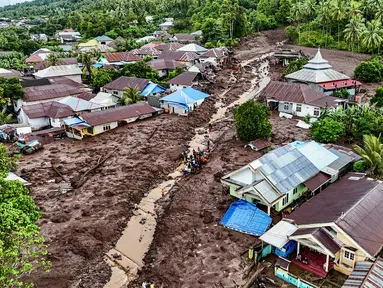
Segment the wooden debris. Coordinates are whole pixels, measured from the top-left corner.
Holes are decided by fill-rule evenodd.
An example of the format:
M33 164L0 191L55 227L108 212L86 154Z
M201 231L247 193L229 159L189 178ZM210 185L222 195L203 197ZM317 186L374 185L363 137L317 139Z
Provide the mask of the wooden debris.
M158 127L156 127L147 139L148 142L154 135L157 131L158 129Z
M51 160L51 165L52 169L56 172L56 174L60 176L64 182L67 182L67 180L64 176L64 175L61 174L58 170L53 164Z
M258 264L256 272L252 275L250 279L241 287L244 288L250 288L253 284L257 278L258 276L265 268L263 265L259 264Z

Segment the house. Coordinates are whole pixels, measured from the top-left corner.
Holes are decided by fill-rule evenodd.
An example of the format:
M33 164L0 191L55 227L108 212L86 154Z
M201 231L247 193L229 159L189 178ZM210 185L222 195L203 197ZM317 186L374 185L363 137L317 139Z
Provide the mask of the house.
M74 64L70 64L72 65L65 65L51 66L37 72L33 73L33 76L37 79L46 78L65 77L79 83L81 83L82 79L81 81L82 72L78 65Z
M16 77L20 79L22 75L21 74L19 71L11 69L6 69L0 68L0 77L6 78L7 79L11 77Z
M60 65L78 65L78 61L77 58L73 57L69 57L71 58L59 58L58 61ZM49 67L50 66L48 62L46 61L42 61L40 62L34 66L35 71L36 71L42 70Z
M140 47L142 48L132 50L131 53L132 53L142 58L146 57L144 56L149 56L153 58L153 59L157 59L159 55L161 55L162 52L153 47Z
M136 40L137 43L141 43L150 42L156 40L156 37L152 36L147 36L137 39Z
M360 173L349 173L325 189L315 197L305 203L285 219L297 227L296 231L287 238L297 242L297 255L306 255L310 265L310 249L316 252L316 259L323 259L323 266L307 265L296 259L292 259L292 263L303 269L323 277L333 268L342 274L350 275L358 262L369 260L374 261L378 257L383 245L383 223L382 219L383 211L383 185L380 181L369 178Z
M93 39L95 40L99 43L101 44L99 45L107 45L115 40L113 40L113 39L107 36L104 35L100 36L99 36Z
M66 29L66 30L58 32L57 35L57 40L61 42L59 43L72 42L76 42L80 40L81 39L81 35L80 32L77 32L72 29Z
M14 101L14 111L17 112L24 106L43 103L47 102L56 101L68 96L76 96L83 93L82 85L70 79L63 77L59 77L52 79L44 79L24 80L20 83L24 89L24 96L20 99ZM19 123L23 123L21 119L18 118Z
M178 49L177 51L189 52L193 52L199 54L199 55L204 53L208 51L209 50L199 45L192 43L187 45L186 45Z
M84 99L80 98L80 96L76 97L70 96L66 96L68 97L62 98L63 99L56 101L59 103L64 104L70 107L76 113L85 111L90 112L102 110L104 109L104 106Z
M146 87L142 90L140 94L145 97L151 96L155 96L160 95L166 91L166 89L159 85L154 83L150 83L146 85Z
M229 55L228 53L228 49L224 47L220 47L222 48L214 48L209 50L205 52L200 55L200 61L203 62L210 62L223 64L224 63L227 61Z
M92 93L87 92L83 92L77 96L77 98L82 99L88 101L90 101L92 99L97 95Z
M18 116L19 123L29 125L35 130L50 126L55 127L61 127L63 119L70 118L76 114L69 106L58 102L52 101L48 102L35 104L23 106L22 107Z
M25 59L25 63L34 63L43 61L47 59L49 55L54 53L54 52L46 48L41 48L39 49L30 55L31 56Z
M230 195L234 197L267 206L268 214L274 209L279 212L285 209L304 194L313 195L329 184L332 177L324 172L326 168L339 158L339 157L320 144L314 141L308 142L299 142L297 141L278 148L269 152L258 159L239 169L224 176L220 181L230 187Z
M98 58L98 63L102 64L103 65L109 65L107 64L114 65L123 65L129 63L134 63L142 60L141 58L134 54L129 52L118 52L116 53L106 53L102 55Z
M118 127L119 125L133 122L140 119L144 119L153 116L156 112L156 110L146 103L140 102L135 104L89 113L84 113L77 118L67 120L69 121L64 121L68 137L77 139L81 139L85 136L94 136Z
M141 48L156 48L161 45L165 44L165 43L158 41L152 41L140 47Z
M189 73L190 72L200 73L203 74L209 70L209 68L213 68L213 64L210 62L205 62L201 63L197 63L188 69Z
M171 37L171 36L167 31L161 30L159 31L152 32L154 33L152 34L154 38L155 37L157 39L170 39Z
M43 42L47 42L48 40L48 36L45 34L31 34L31 39L35 41Z
M157 58L159 59L170 60L174 60L178 62L182 63L189 67L193 66L196 62L198 60L199 56L197 53L193 52L173 51L165 51Z
M112 94L104 92L100 92L96 94L97 95L88 101L90 102L99 105L103 107L102 110L117 107L119 104L119 100L120 98Z
M167 82L170 86L170 91L174 91L182 89L189 87L191 87L197 83L198 83L198 73L190 72L187 71L180 74Z
M342 102L345 102L346 100L327 95L313 88L312 86L300 83L292 83L276 81L271 81L260 94L261 99L266 99L267 103L271 110L278 110L276 111L287 113L301 117L308 115L316 118L320 116L321 108L327 107L334 110L340 107Z
M379 287L383 287L383 259L379 256L374 262L366 261L357 262L353 271L343 285L342 288L358 288Z
M193 35L189 34L182 33L184 34L174 34L172 38L171 37L171 41L174 41L182 43L188 43L195 42L195 37Z
M175 51L181 48L186 45L176 42L172 42L168 43L164 43L160 45L156 46L156 49L162 51L162 52L169 51Z
M77 46L80 48L95 48L101 44L97 41L98 40L93 39L91 40L90 40L84 43L81 43Z
M285 78L290 82L305 83L326 94L330 95L334 92L340 89L347 89L350 95L355 95L357 89L361 84L360 82L355 80L351 80L349 76L343 74L332 69L332 67L327 60L323 59L319 48L318 50L314 58L313 58L300 70L287 75Z
M201 105L203 102L209 95L207 94L192 88L184 88L164 97L160 98L161 107L169 110L169 113L173 113L181 115L186 115L190 112L197 108L197 106Z
M184 69L187 67L186 65L181 63L174 60L158 59L154 59L152 60L147 62L147 65L156 70L160 78L161 77L166 77L169 73L170 72L174 71L178 67Z
M159 24L160 29L164 31L166 31L171 29L175 26L174 25L172 21L166 21L166 22Z
M141 92L149 83L150 82L149 80L140 78L122 76L117 79L109 83L103 87L103 91L107 93L113 94L115 96L119 98L123 97L124 90L125 88L134 87Z

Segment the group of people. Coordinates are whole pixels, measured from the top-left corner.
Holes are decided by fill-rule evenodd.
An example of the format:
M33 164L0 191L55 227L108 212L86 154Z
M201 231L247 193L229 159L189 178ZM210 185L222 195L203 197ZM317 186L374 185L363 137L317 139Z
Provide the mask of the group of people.
M186 165L185 166L184 171L183 169L184 174L191 173L195 173L203 165L208 162L207 161L209 153L209 150L201 151L198 147L198 151L193 150L190 156L189 155L188 151L183 151L181 157L182 163Z

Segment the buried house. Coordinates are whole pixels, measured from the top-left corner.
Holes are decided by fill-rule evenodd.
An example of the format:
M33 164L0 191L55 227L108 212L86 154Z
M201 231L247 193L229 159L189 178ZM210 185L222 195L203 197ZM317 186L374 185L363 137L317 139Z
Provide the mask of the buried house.
M257 203L266 206L269 215L272 209L278 212L282 211L291 206L290 210L295 209L297 205L293 205L304 195L308 198L319 193L325 187L342 175L347 172L350 163L360 159L352 154L335 147L328 148L314 141L308 142L298 142L298 141L278 148L266 154L260 158L241 168L224 176L221 180L222 183L230 187L230 195L253 203Z
M144 119L153 116L156 112L156 110L148 104L144 102L140 102L135 104L124 106L93 112L84 113L77 117L64 121L64 127L68 137L81 140L85 136L94 136L118 127L119 125L133 122L140 119Z

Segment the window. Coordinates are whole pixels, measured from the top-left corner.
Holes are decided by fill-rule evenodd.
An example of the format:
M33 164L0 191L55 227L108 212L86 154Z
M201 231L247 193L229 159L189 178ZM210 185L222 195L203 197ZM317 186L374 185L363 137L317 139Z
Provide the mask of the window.
M314 108L314 116L319 116L320 114L320 108Z
M285 198L283 198L282 205L282 206L286 205L289 201L289 194L286 194Z
M284 105L283 109L284 107L284 110L289 110L290 106L288 102L285 102Z
M293 192L293 196L294 195L298 193L298 188L296 188L298 187L294 188Z
M114 96L115 95L118 95L118 91L113 91Z
M105 124L103 127L103 131L107 131L111 129L110 124Z
M355 256L355 254L349 251L345 250L344 252L344 256L345 258L350 260L353 261Z
M302 104L296 104L296 112L301 112L302 110Z

